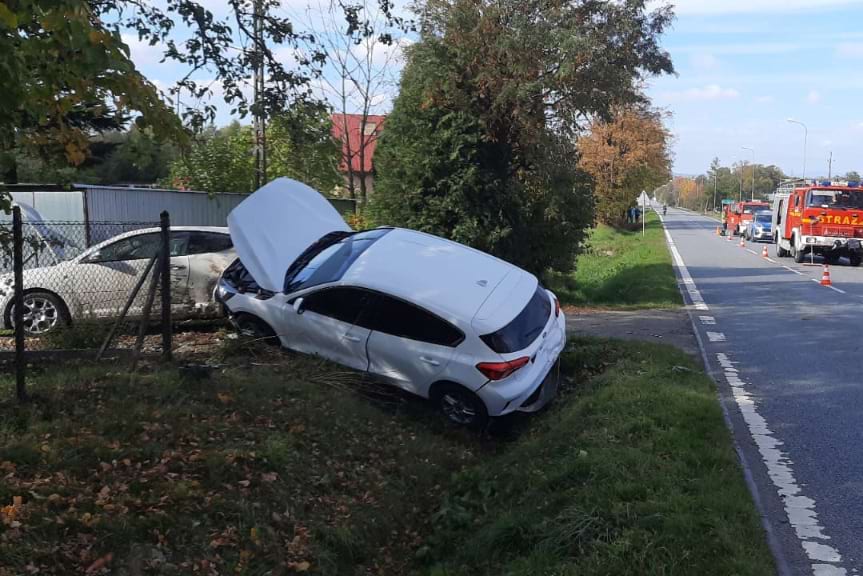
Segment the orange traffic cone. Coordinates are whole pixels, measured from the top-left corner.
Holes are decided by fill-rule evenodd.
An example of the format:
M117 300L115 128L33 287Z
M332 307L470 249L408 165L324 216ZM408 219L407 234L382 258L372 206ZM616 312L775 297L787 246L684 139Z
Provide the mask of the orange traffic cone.
M744 248L746 246L744 237L741 234L739 245L739 247Z
M822 286L832 286L829 270L829 266L825 264L823 270L822 278L820 282Z
M717 226L716 231L716 235L722 235L721 227Z
M764 245L761 254L763 258L769 258L768 250L766 245Z

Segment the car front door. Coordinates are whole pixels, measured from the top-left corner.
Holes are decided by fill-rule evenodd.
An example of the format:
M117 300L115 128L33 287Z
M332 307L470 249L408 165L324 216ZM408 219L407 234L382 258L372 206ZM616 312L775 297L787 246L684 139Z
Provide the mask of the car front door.
M306 353L318 355L353 369L367 371L368 365L366 346L371 331L366 327L368 319L374 308L375 295L368 291L351 287L333 287L317 290L289 300L283 312L285 316L280 335L284 344L289 348Z
M407 391L424 396L428 396L428 388L444 370L452 357L456 348L464 339L463 333L448 322L427 311L407 302L385 295L379 295L376 314L371 322L372 332L367 345L370 372Z
M161 244L159 232L147 232L126 237L109 244L81 259L70 272L68 279L77 297L76 305L82 317L109 317L119 315L141 275L146 270L148 262L158 251ZM189 238L180 235L172 235L171 244L172 255L171 260L172 293L180 293L174 298L181 297L188 281L188 257L183 255ZM146 283L138 293L129 311L129 315L140 315L146 299L147 289Z

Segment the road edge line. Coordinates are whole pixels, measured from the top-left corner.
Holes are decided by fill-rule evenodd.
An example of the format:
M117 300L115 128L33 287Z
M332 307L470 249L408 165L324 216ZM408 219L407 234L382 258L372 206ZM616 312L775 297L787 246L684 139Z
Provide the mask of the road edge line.
M794 576L786 560L786 555L781 553L784 549L780 541L769 522L768 517L755 481L752 469L734 433L733 422L721 390L721 385L710 363L708 354L694 317L692 308L688 303L687 292L684 288L683 274L675 260L672 256L672 266L678 281L677 285L682 297L687 315L698 345L705 373L715 383L717 399L722 410L724 420L744 476L744 480L760 518L761 524L765 532L768 547L774 559L775 566L778 576ZM673 242L662 215L657 213L664 230L667 248L671 257L672 254L670 240ZM680 260L684 262L681 255Z

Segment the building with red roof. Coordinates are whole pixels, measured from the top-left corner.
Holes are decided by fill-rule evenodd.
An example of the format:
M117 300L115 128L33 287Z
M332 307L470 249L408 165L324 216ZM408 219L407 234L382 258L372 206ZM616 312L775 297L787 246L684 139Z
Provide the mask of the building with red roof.
M334 138L342 143L342 159L339 169L344 174L347 188L350 189L350 184L353 180L354 190L357 197L362 197L362 182L365 182L366 194L372 194L374 186L374 155L379 137L386 117L382 115L367 115L363 123L363 114L332 114L332 133Z

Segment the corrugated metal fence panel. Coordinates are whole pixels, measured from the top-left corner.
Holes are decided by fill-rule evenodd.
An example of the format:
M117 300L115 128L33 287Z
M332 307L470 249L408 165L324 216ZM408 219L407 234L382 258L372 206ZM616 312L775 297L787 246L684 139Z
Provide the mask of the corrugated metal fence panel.
M210 195L206 193L155 189L130 188L99 186L86 186L87 194L88 217L90 222L108 221L139 222L158 221L160 213L165 209L169 212L172 225L227 226L227 214L247 196L239 194L222 194Z
M22 208L23 217L25 221L33 222L38 221L59 221L84 222L84 209L82 191L44 191L11 192L12 200ZM11 214L7 215L0 211L0 222L11 222Z

